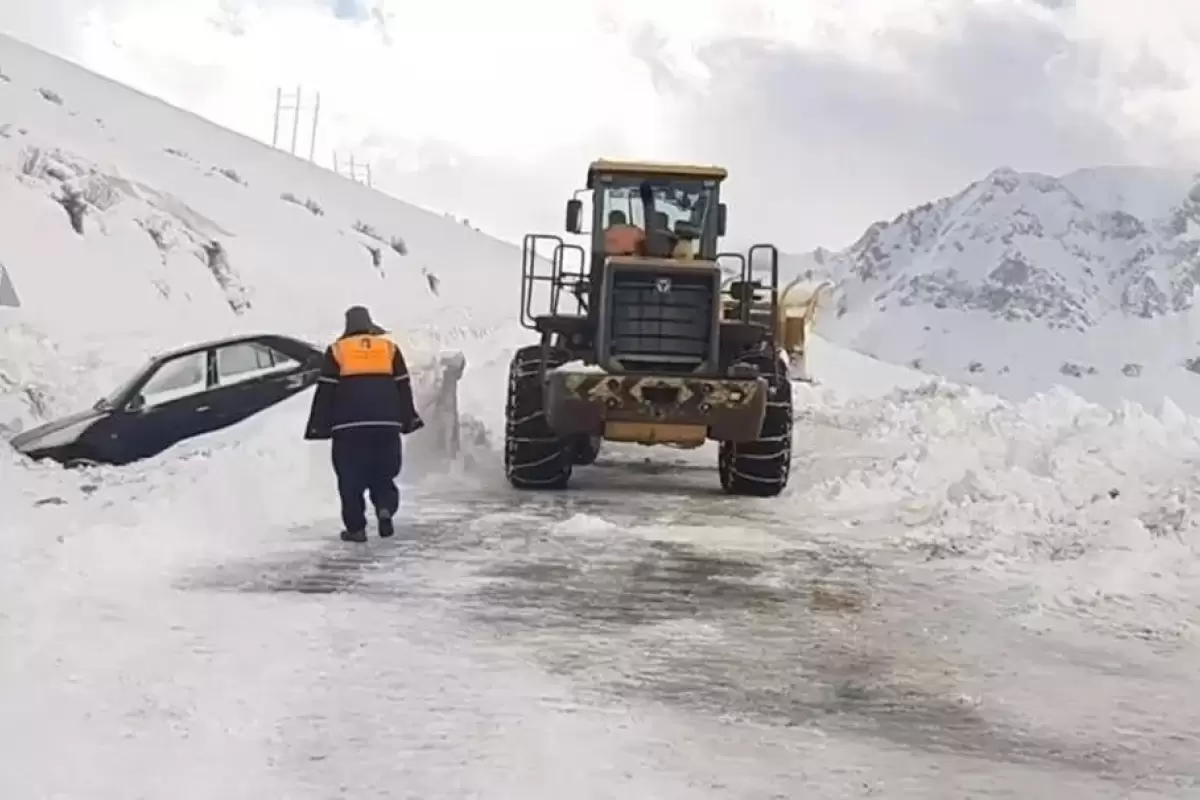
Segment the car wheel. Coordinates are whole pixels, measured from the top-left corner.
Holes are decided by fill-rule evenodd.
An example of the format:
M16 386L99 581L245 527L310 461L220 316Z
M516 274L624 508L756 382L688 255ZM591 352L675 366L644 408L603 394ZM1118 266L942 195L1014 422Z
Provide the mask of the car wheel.
M96 459L91 451L79 451L68 457L64 462L64 466L73 469L102 466L102 462Z

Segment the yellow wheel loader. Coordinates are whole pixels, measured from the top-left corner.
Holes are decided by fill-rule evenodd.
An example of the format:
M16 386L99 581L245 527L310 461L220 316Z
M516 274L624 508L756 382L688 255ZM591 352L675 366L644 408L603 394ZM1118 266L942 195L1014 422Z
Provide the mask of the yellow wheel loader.
M524 237L520 321L540 338L515 353L510 365L506 410L505 472L512 486L522 489L562 489L568 487L574 467L593 462L604 440L691 448L718 441L717 468L723 490L737 495L776 496L788 485L792 439L792 395L778 280L778 250L771 244L756 244L745 254L719 252L719 238L725 235L727 210L719 195L727 170L715 166L600 160L589 165L585 186L566 204L566 232L586 238L586 245L567 242L559 235L531 234ZM724 284L722 262L734 261L736 278ZM585 229L585 198L591 203Z

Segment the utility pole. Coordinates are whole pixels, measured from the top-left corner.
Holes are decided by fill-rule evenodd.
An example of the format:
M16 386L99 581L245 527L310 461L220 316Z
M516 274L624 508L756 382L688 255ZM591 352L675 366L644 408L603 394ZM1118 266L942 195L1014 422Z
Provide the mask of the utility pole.
M317 92L313 112L313 116L310 143L309 158L310 163L314 162L315 158L317 133L319 121L320 107L320 93Z
M353 153L349 154L348 158L344 160L339 157L339 153L335 150L333 154L333 170L338 174L365 185L369 187L373 186L372 168L370 162L359 162Z
M296 97L293 116L293 124L292 139L290 152L294 157L296 150L298 133L299 129L299 124L301 100L301 89L298 85L296 92Z
M290 153L295 156L298 144L300 117L303 107L301 86L297 86L294 94L290 93L285 95L281 87L277 87L272 140L272 147L278 149L281 118L281 113L286 111L292 113L292 137L290 149ZM309 155L309 162L315 160L316 141L319 123L320 101L320 92L315 94L315 100L312 110L312 122Z
M272 143L273 148L277 147L280 118L280 113L282 106L282 91L281 87L277 87L274 116Z

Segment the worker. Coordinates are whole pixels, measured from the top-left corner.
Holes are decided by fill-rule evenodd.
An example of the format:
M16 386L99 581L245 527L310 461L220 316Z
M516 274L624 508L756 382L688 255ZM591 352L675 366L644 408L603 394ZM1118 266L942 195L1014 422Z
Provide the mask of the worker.
M376 516L379 537L391 537L394 532L394 517L399 507L399 491L396 484L402 465L401 436L417 431L425 425L416 410L409 372L400 348L376 325L366 307L354 306L345 311L345 332L325 351L305 432L305 440L332 439L332 460L340 498L343 542L365 542L367 523L364 493L368 494Z
M627 224L627 218L624 212L620 210L614 210L609 213L607 229L605 231L605 255L637 255L643 253L645 242L645 234L638 226Z

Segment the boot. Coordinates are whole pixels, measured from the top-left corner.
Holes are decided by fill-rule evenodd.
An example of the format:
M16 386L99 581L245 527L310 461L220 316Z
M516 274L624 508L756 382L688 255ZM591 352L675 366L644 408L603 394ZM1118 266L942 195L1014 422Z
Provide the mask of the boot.
M382 538L386 538L391 537L394 533L393 512L385 509L377 512L378 528L378 535Z
M363 543L367 541L366 530L348 531L344 530L340 535L341 540L347 542Z

